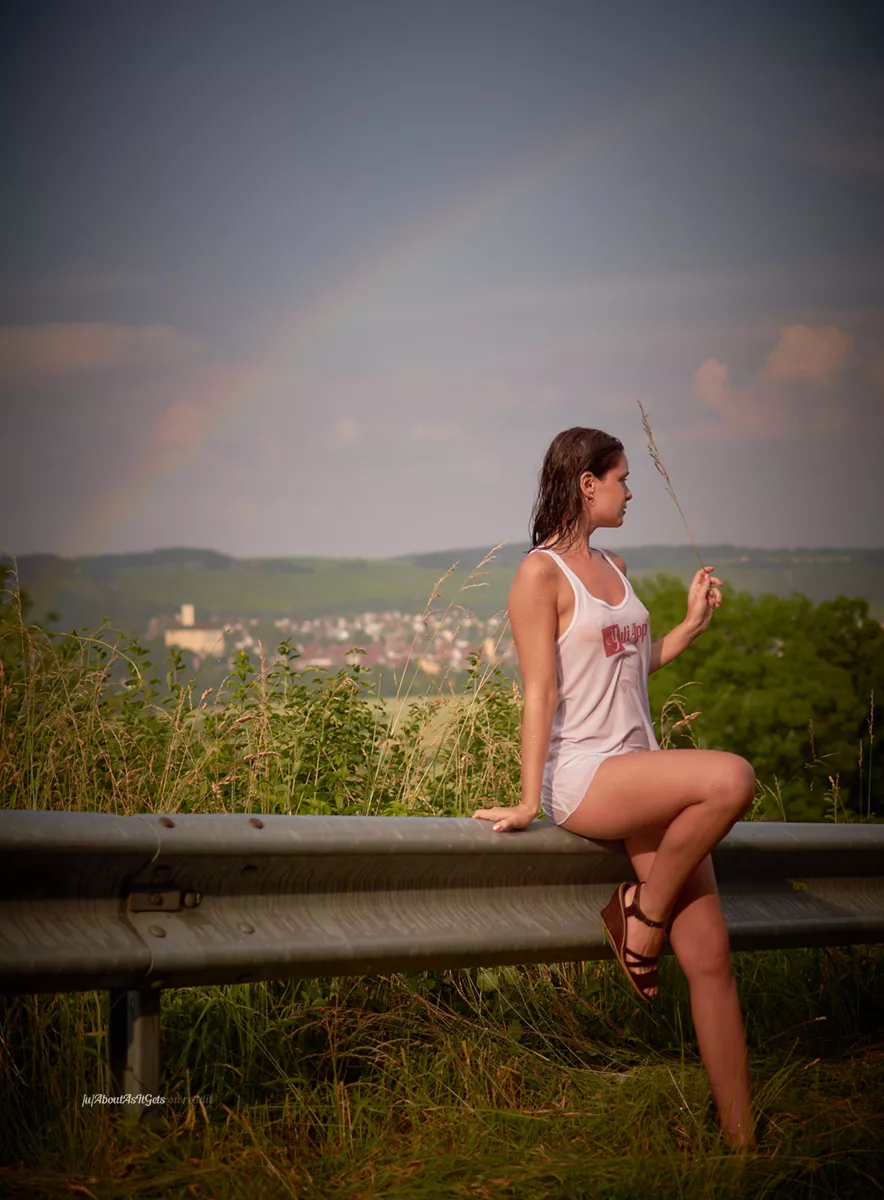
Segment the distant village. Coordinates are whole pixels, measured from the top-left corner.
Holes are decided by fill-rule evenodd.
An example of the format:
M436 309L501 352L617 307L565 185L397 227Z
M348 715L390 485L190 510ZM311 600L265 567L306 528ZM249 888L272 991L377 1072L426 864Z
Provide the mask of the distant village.
M241 650L264 655L268 662L276 657L277 645L286 640L299 652L298 666L336 669L357 663L369 669L401 669L408 661L429 676L436 676L446 668L456 672L468 669L470 654L477 653L496 664L515 664L518 659L505 614L483 620L463 613L428 617L396 611L367 612L350 617L320 617L300 621L286 616L269 622L247 617L231 623L214 622L196 623L194 605L184 603L176 619L152 618L145 634L148 640L162 639L167 647L176 647L191 656L194 668L207 659L221 660ZM271 624L280 632L271 645L259 636L256 627ZM365 650L364 654L353 653L354 646Z

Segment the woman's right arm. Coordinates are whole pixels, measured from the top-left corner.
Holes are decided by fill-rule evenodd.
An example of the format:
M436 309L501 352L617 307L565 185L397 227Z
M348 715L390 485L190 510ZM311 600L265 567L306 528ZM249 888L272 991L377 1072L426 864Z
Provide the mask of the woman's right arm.
M495 821L494 830L521 829L536 817L540 808L541 783L549 746L552 724L558 702L555 655L557 578L554 573L558 569L544 554L530 555L520 566L509 595L508 608L511 627L517 650L524 688L521 740L521 803L514 807L476 810L472 816Z

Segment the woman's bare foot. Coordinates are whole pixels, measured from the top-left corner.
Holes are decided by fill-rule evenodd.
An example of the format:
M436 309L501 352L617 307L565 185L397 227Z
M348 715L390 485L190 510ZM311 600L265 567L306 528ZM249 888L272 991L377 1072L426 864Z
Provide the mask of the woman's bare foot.
M665 931L647 926L635 916L628 916L626 924L626 945L628 949L647 956L657 956L661 950ZM649 909L645 899L647 888L645 884L640 895L640 906L645 915L654 921L662 919L653 908ZM654 968L633 963L627 955L631 971L638 976ZM630 885L624 896L624 906L628 909L635 896L636 885ZM656 996L658 989L655 985L646 989L646 995L650 998Z

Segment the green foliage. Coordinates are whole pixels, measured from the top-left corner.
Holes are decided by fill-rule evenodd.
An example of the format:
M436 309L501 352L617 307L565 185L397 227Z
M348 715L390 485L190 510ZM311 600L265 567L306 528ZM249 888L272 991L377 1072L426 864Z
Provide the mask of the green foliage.
M884 628L869 618L867 601L842 597L815 605L805 597L727 595L708 630L675 660L649 678L651 713L659 711L670 695L691 685L689 705L700 713L675 733L671 743L727 750L747 758L769 788L776 780L778 800L771 798L765 810L793 820L819 820L825 815L866 815L884 789L884 747L873 731L881 722L884 693ZM652 637L659 638L685 617L685 590L678 580L665 575L635 587L651 614Z
M167 651L165 668L155 673L146 646L102 623L96 630L59 633L28 621L27 601L11 583L0 602L0 779L4 804L11 807L77 807L124 813L163 809L362 814L467 815L476 808L519 801L521 700L519 685L477 652L458 692L417 697L392 722L368 671L358 664L336 671L297 667L298 652L285 641L268 664L240 651L219 686L197 693L179 650ZM753 763L761 785L755 813L795 820L868 818L884 784L884 755L874 732L884 688L884 630L868 618L866 601L842 598L813 605L806 597L729 596L704 636L648 681L660 745L714 747L741 754ZM679 580L665 575L636 586L651 613L652 634L658 638L684 618L685 592ZM347 658L365 653L353 646Z

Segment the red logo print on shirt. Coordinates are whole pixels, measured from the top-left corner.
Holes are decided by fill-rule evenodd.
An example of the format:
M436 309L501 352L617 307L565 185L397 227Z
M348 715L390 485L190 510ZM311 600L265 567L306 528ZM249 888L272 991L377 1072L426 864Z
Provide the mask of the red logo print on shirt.
M624 652L626 643L641 643L647 635L649 622L645 621L641 624L636 623L620 626L616 624L604 627L601 629L604 650L607 657Z

